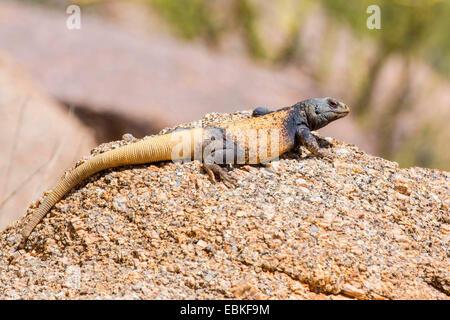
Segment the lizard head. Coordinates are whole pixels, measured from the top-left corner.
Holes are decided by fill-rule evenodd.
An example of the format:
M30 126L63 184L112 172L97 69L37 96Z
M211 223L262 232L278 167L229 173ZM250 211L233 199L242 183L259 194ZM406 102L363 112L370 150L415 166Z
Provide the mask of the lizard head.
M306 116L311 130L315 130L323 127L329 123L333 121L341 118L346 116L350 111L347 105L333 98L328 97L324 98L315 98L302 101L303 106L306 113Z

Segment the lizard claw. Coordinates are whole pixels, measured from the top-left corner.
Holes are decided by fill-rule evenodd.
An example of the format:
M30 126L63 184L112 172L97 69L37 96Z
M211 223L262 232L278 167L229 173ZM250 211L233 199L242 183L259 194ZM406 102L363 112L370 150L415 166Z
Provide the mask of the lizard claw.
M326 139L321 137L316 137L316 139L318 143L321 148L330 148L334 146L333 143Z
M334 159L332 155L329 152L321 150L317 153L317 156L331 163L333 163Z
M211 181L214 183L216 182L215 175L216 174L218 175L224 184L228 187L234 187L236 183L236 182L225 169L216 164L203 164L203 167L208 175Z

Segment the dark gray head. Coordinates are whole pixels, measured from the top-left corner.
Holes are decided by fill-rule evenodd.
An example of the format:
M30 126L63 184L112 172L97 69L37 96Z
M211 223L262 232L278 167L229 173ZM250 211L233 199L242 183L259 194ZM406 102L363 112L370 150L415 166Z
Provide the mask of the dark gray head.
M348 107L343 103L333 98L327 97L325 98L314 98L305 100L300 103L302 108L305 112L308 122L308 124L311 130L316 130L323 127L329 123L333 121L346 116L350 111Z

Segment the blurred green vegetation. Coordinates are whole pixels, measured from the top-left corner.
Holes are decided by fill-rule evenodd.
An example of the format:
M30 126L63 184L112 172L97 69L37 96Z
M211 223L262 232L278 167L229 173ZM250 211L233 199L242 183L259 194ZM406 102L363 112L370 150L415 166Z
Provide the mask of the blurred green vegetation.
M344 23L348 24L357 35L373 38L377 44L377 54L369 66L366 80L361 83L360 93L354 105L354 110L359 118L373 119L373 112L371 112L370 99L374 85L384 64L392 54L401 54L406 61L413 57L421 58L426 61L445 77L449 77L450 73L450 6L448 1L412 0L360 0L356 1L342 0L321 0L329 11ZM371 30L366 27L367 15L362 14L368 6L375 3L380 7L382 20L381 30ZM404 75L404 86L398 91L397 98L388 114L384 114L383 117L396 117L399 112L406 107L403 100L409 87L408 83L409 77ZM381 150L383 154L389 156L389 150ZM408 73L407 67L402 72Z
M157 9L160 13L174 28L179 35L188 39L193 39L199 37L204 38L205 40L213 42L217 39L220 27L214 18L214 13L204 0L146 0Z
M394 52L399 52L407 54L414 53L424 58L432 64L439 72L448 77L450 73L450 2L445 0L320 0L324 7L343 23L348 24L357 34L374 38L379 46L380 55L388 55ZM228 31L234 27L240 27L248 41L249 52L257 57L268 58L263 36L258 28L262 1L246 0L145 0L155 7L168 21L180 35L190 39L195 38L219 38L222 33ZM303 1L273 0L276 5L284 7L296 16L290 21L289 32L292 36L287 38L285 46L290 47L295 46L297 32L301 25L301 18L305 16L304 12L311 8L314 1L308 0ZM374 3L381 8L383 33L368 29L366 25L367 14L366 8ZM234 8L226 22L217 18L217 11L223 10L221 6L216 4L227 1ZM274 17L273 29L277 27L276 18L288 19L284 17Z
M382 156L397 159L402 167L414 164L430 167L450 168L450 162L441 161L449 158L448 152L439 151L438 143L433 145L432 141L442 133L437 130L431 130L429 123L422 124L415 134L404 138L399 149L395 150L393 146L393 138L397 125L401 119L402 115L410 109L413 93L411 87L412 59L419 59L429 64L443 77L448 79L450 74L450 1L412 0L360 0L356 1L340 0L321 0L325 7L338 19L343 23L349 25L356 35L363 37L371 37L377 44L377 53L374 58L369 64L365 79L361 79L359 90L353 106L356 116L367 130L376 133L377 152ZM394 93L394 99L380 112L372 105L371 100L376 82L379 78L380 73L388 59L394 54L402 56L403 66L401 73L401 85ZM361 14L370 4L377 4L381 10L381 30L371 30L366 27L366 15ZM436 136L432 136L429 132L434 132ZM438 128L440 124L434 124ZM442 127L440 131L446 130Z

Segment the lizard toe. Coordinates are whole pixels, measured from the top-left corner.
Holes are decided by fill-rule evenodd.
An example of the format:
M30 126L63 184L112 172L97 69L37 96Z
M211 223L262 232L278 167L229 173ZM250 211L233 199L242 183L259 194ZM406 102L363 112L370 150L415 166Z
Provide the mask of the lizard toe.
M234 187L236 183L235 179L224 169L220 166L216 164L204 164L203 166L211 181L214 183L216 182L215 175L216 174L220 177L221 181L228 187Z

